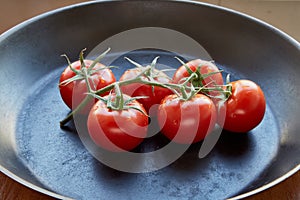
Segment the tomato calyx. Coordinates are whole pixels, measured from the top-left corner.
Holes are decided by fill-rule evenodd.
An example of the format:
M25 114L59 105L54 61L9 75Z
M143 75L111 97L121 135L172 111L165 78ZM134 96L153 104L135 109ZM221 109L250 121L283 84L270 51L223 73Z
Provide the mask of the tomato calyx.
M137 110L147 116L149 115L144 111L137 106L131 103L134 101L143 98L148 98L144 96L132 97L128 97L128 96L125 98L123 93L121 92L120 87L118 83L116 83L114 87L114 92L111 91L107 98L96 94L97 93L90 93L89 95L93 96L92 97L104 102L106 105L108 109L113 110L119 110L117 111L124 110L133 109Z
M179 58L175 57L185 68L187 72L190 75L187 77L183 77L179 82L183 87L181 90L182 97L180 98L183 100L188 100L192 98L199 92L203 93L210 98L220 100L225 102L231 95L232 93L232 87L230 84L230 74L227 75L226 80L226 84L224 85L220 85L216 84L214 80L204 84L203 83L205 79L212 76L223 72L222 70L214 71L203 74L201 72L201 67L205 67L205 64L199 64L194 71L184 62ZM212 92L217 92L220 94L218 95L213 95L209 94ZM187 89L191 91L187 93Z
M137 110L141 112L148 117L148 114L136 106L132 106L131 102L137 100L149 98L149 96L140 96L126 97L126 100L124 100L124 96L121 90L120 86L128 85L132 83L139 83L151 86L152 92L153 94L156 86L170 89L174 92L175 90L167 85L163 83L159 82L159 78L172 79L162 72L162 70L156 70L156 66L159 56L158 56L153 59L150 65L143 66L127 57L124 58L135 66L138 71L138 73L135 78L120 81L115 83L113 87L114 93L111 92L107 99L105 99L100 96L106 88L103 88L90 94L95 98L99 99L105 103L109 109L114 110L120 110L133 109Z
M179 91L179 93L177 93L178 98L183 101L187 101L193 98L196 94L200 92L201 88L196 89L192 83L189 87L188 85L189 83L193 81L193 80L198 78L198 74L193 72L194 73L191 73L189 77L185 78L184 82L180 84Z
M203 74L201 72L201 68L205 66L205 64L198 64L198 65L194 71L183 61L180 58L176 57L175 57L185 68L189 75L192 75L194 73L198 76L191 81L191 84L195 87L203 87L207 85L212 84L216 86L218 86L217 85L213 79L211 82L203 84L203 81L207 78L212 76L213 75L218 74L223 72L222 70L214 71ZM186 77L180 80L181 81L185 81Z
M66 61L67 59L68 66L75 74L76 75L60 83L60 85L67 85L72 82L80 80L85 80L87 84L90 84L90 81L88 81L93 74L98 72L99 71L106 69L114 68L114 66L107 66L96 69L94 69L94 68L98 62L99 63L101 59L103 59L110 50L110 48L109 48L95 59L90 66L86 66L84 58L84 53L86 50L86 48L82 50L81 51L79 55L80 67L79 69L76 69L73 67L71 62L66 54L63 54L62 57L65 57ZM87 87L90 88L92 87Z
M226 76L226 80L225 85L216 85L213 87L202 87L204 88L200 91L203 92L207 95L205 96L207 96L213 99L216 99L220 101L225 102L231 97L232 93L232 87L230 79L230 74L229 74ZM219 92L219 95L210 95L209 93L214 91Z
M164 78L170 80L172 79L169 77L164 73L162 72L167 71L170 69L166 69L160 70L156 69L156 65L159 58L159 56L158 56L154 58L150 65L144 66L134 61L127 57L124 58L139 69L141 70L141 73L136 77L141 77L151 82L155 82L157 84L159 84L159 82L155 80L159 78ZM156 85L151 85L152 87L152 91L154 94L154 86ZM161 87L163 87L162 84ZM170 87L169 89L171 89Z

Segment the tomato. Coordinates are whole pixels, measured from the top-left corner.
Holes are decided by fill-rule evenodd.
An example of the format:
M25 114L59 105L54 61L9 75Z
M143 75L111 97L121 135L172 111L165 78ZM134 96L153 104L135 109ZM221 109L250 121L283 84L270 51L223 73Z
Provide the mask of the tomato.
M154 113L156 113L155 109L150 112L150 108L154 105L158 105L165 96L172 94L172 91L166 88L161 87L157 86L153 86L140 83L132 83L132 84L121 86L121 88L122 92L128 95L133 97L140 96L144 96L148 98L144 98L137 100L142 103L144 107L150 115L157 115ZM122 81L132 79L137 77L141 73L143 69L141 68L134 68L128 70L124 72L120 79L120 81ZM153 78L155 79L154 80L161 83L170 83L170 79L168 78L166 74L158 70L155 70L155 73L157 73L157 76ZM145 76L140 77L145 80L150 80Z
M127 151L131 150L138 146L143 140L146 136L147 132L148 120L148 116L140 111L146 112L142 105L138 101L134 100L130 102L130 105L135 107L141 110L141 111L131 108L126 109L122 110L112 110L107 107L106 103L100 100L92 107L89 114L87 124L89 133L91 137L95 144L107 150L116 152ZM130 96L124 95L125 101ZM108 98L108 95L103 98ZM112 99L116 98L113 95Z
M198 79L193 81L193 85L196 87L201 87L199 86L203 85L207 87L212 87L218 85L223 85L223 79L222 75L217 66L212 63L213 62L205 61L200 59L197 59L190 61L184 65L178 68L173 76L173 79L174 83L181 83L183 80L183 78L189 77L190 73L187 71L186 66L188 66L191 71L196 72L197 68L199 69L200 74L205 76L206 75L210 73L216 73L207 77L202 80ZM212 96L216 96L220 93L216 92L209 92L208 94Z
M214 104L210 98L202 94L196 94L192 99L185 101L181 100L175 95L170 95L164 98L161 103L159 107L157 116L159 125L163 134L168 138L173 141L177 143L185 144L189 144L198 142L204 139L206 135L210 133L214 128L216 121L217 116L216 109Z
M79 80L73 81L67 84L63 84L63 82L75 76L76 74L72 71L70 67L68 66L63 72L61 75L59 82L59 87L61 96L66 105L71 109L76 108L85 97L87 92L87 88L85 80L83 78ZM91 74L89 78L90 84L93 90L97 90L102 88L116 81L115 77L111 70L110 69L106 69L98 70L106 66L100 63L98 63L94 66L93 70L97 70L95 72ZM71 65L74 69L79 70L81 69L81 65L80 61L77 61L71 64ZM91 60L84 60L84 62L87 68L94 62Z
M227 101L223 104L219 104L219 110L218 123L225 129L232 132L247 132L251 130L257 126L262 120L264 116L266 108L266 103L263 91L261 89L257 84L249 80L239 80L229 83L232 87L232 94Z

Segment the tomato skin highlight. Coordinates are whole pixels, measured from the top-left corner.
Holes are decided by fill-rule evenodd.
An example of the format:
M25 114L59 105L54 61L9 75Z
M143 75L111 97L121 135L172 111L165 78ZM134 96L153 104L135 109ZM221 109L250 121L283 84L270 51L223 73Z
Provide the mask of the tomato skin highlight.
M173 141L177 143L184 144L190 144L198 142L204 139L214 128L217 119L216 110L215 106L211 99L206 96L202 94L196 94L191 100L185 101L180 100L176 95L170 95L164 98L161 103L159 107L157 116L159 125L163 134L168 138Z
M219 125L223 127L224 129L232 132L243 133L248 132L257 126L263 119L265 113L266 107L266 102L263 91L261 89L257 84L249 80L238 80L231 83L232 87L232 95L224 104L220 105L218 117L218 121Z
M139 111L134 109L114 110L109 109L103 101L99 100L92 108L89 114L87 124L89 133L91 137L95 144L104 149L115 152L129 151L133 149L139 145L147 135L148 120L148 116ZM146 113L146 112L142 105L135 100L130 103L134 105L142 110Z
M213 63L199 59L194 59L196 60L192 60L185 64L191 69L191 71L195 72L199 66L200 64L200 74L203 75L213 72L218 72L219 70ZM201 83L207 87L211 87L215 85L223 85L223 78L221 72L214 74L206 78ZM188 71L187 71L185 66L183 65L180 67L179 67L173 76L173 79L174 83L179 83L181 82L183 78L191 76L190 75Z
M66 105L72 110L72 109L77 107L82 101L86 96L87 90L87 88L86 83L84 79L71 82L67 84L61 84L62 82L71 78L75 76L76 74L72 71L70 67L68 65L62 73L60 77L59 83L59 88L61 96ZM97 90L102 88L116 81L116 79L114 75L110 69L102 69L92 74L89 79L92 89ZM71 64L72 67L77 70L80 70L81 66L81 65L80 61L76 61ZM102 63L97 63L93 69L97 70L98 69L105 67ZM89 67L93 62L92 60L84 60L86 67ZM108 93L108 92L102 95L103 96L108 94Z
M151 115L156 115L155 109L153 113L149 113L150 109L153 105L158 105L164 97L173 93L172 91L166 88L138 83L132 83L132 84L121 86L121 90L123 93L133 97L140 96L145 96L149 98L144 98L137 100L142 103L147 112ZM121 81L132 79L137 77L142 71L142 69L136 68L126 70L120 78L120 82ZM164 72L160 72L159 71L160 75L159 77L155 77L154 80L159 82L162 83L170 83L170 81L167 77ZM142 76L143 80L148 80L146 77Z

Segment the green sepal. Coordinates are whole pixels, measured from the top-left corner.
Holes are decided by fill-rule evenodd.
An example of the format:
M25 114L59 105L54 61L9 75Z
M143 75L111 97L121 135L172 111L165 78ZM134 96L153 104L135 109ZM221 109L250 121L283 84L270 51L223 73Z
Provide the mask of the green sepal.
M130 109L134 109L140 112L146 116L149 117L149 115L141 109L139 107L133 106L127 106L129 107L125 107L123 108Z
M75 81L84 79L84 77L83 76L79 74L80 75L76 75L64 81L59 84L60 85L64 86L67 85L72 82Z
M96 58L90 66L89 65L88 72L90 74L94 74L92 73L91 72L96 64L102 60L107 54L111 49L112 48L108 48L108 49Z
M107 98L106 100L105 98L94 93L87 93L87 95L89 95L96 99L100 100L106 103L107 102Z
M67 55L65 54L64 54L60 56L64 57L67 61L68 65L68 66L75 74L79 74L82 72L78 70L77 70L72 67L72 64L69 59Z
M174 58L177 59L186 69L190 76L192 73L194 73L185 62L183 62L180 58L176 57Z
M134 65L138 68L145 68L143 66L136 62L128 58L129 57L124 57L124 59L125 59L130 62L130 63Z
M81 51L79 55L79 59L81 64L81 70L85 68L86 68L86 66L84 60L84 53L86 50L86 48L85 48L82 50Z

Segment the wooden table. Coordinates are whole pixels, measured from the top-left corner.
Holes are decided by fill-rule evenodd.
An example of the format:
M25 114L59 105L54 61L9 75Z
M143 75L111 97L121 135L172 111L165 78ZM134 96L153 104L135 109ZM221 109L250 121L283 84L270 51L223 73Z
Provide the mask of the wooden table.
M84 1L85 0L62 0L58 1L48 0L43 0L39 1L35 0L25 0L21 1L17 0L0 0L1 5L0 10L1 10L0 15L0 33L17 24L31 17L44 12L50 10L67 5ZM270 199L274 200L278 199L283 200L287 199L292 200L300 200L300 172L298 172L286 180L279 184L266 191L260 193L249 198L249 200L259 200ZM0 172L0 199L3 200L41 200L39 199L48 200L52 200L53 198L32 190L16 182Z
M251 200L268 200L266 199L275 200L300 200L300 171L294 175L283 182L265 191L246 199ZM3 200L52 200L55 199L37 192L32 190L18 183L4 175L5 174L0 173L0 199Z

